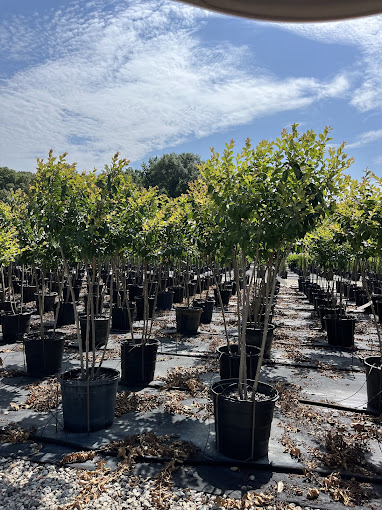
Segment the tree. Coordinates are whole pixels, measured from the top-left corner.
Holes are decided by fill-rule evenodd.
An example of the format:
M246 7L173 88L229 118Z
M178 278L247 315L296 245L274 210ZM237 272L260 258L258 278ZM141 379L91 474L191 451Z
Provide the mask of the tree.
M191 153L184 153L178 154L172 153L170 154L165 154L159 158L158 157L150 158L148 163L142 163L142 185L147 188L151 186L157 186L160 192L166 194L170 197L174 198L179 196L187 191L189 182L193 181L198 177L199 173L198 165L202 163L199 155Z
M0 167L0 201L10 202L11 191L15 191L19 189L26 191L33 180L35 174L28 172L24 171L18 172L7 167Z

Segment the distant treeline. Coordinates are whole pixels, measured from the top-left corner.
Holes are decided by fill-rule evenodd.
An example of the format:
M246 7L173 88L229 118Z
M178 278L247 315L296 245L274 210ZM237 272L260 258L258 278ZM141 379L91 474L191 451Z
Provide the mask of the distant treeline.
M176 197L187 191L188 183L194 180L198 177L199 173L198 165L202 163L199 155L191 153L182 153L180 154L172 153L156 157L150 158L147 163L143 163L140 169L133 169L131 166L128 171L132 176L135 182L139 185L147 188L151 186L157 186L160 192L166 194L170 197ZM25 171L16 171L6 167L0 167L0 200L8 202L10 198L12 190L20 189L27 190L34 177L34 173Z
M34 178L34 173L26 171L16 171L7 167L0 167L0 200L4 202L8 202L11 196L11 192L18 189L27 190L30 184Z

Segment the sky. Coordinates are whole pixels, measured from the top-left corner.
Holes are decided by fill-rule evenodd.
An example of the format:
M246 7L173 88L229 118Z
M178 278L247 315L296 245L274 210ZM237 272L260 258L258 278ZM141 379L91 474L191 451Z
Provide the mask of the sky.
M36 171L36 157L46 159L51 147L56 155L66 152L68 162L77 162L78 170L103 169L117 150L137 168L151 157L171 152L193 152L208 160L211 147L221 153L226 143L234 138L238 152L248 137L256 144L264 139L273 140L285 129L298 122L300 131L312 130L319 132L330 125L333 146L346 142L346 152L356 160L347 173L359 179L366 168L382 177L382 16L319 24L289 24L262 22L217 14L169 0L0 0L0 165L19 170Z

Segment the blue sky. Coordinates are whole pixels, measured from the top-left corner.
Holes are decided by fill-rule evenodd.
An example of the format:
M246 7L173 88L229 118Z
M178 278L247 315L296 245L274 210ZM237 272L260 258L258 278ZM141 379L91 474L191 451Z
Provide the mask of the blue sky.
M68 162L77 161L79 170L102 169L116 151L130 160L135 168L152 156L170 152L192 151L208 159L210 146L221 152L226 142L234 138L239 149L248 136L256 143L263 139L274 139L294 122L301 124L299 129L321 131L326 124L332 127L333 145L347 141L347 152L356 159L349 173L358 178L366 167L382 177L382 16L332 23L310 24L278 24L253 21L211 13L169 0L55 0L0 0L0 165L20 170L35 171L37 157L46 158L51 147L56 154L68 151Z

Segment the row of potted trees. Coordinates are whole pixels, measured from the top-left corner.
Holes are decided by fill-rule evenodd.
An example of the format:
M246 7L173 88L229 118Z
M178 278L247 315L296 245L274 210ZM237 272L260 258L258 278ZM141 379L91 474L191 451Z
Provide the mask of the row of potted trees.
M95 310L92 293L97 292L96 283L97 268L107 260L109 267L108 281L111 315L113 306L115 285L122 266L128 260L138 260L142 268L144 303L142 334L132 339L130 347L142 355L140 349L152 341L149 303L150 273L148 266L155 261L161 275L165 265L185 267L185 289L189 288L190 264L197 259L204 265L213 261L232 268L232 276L219 283L215 278L216 298L224 313L223 295L227 285L235 285L237 292L237 343L226 335L226 353L239 361L234 369L230 367L230 377L214 384L212 389L215 411L217 446L222 453L234 458L252 460L266 454L277 391L260 380L261 365L268 352L272 309L278 289L278 274L284 269L286 257L294 243L310 232L335 208L340 192L348 183L342 173L352 162L343 151L343 145L335 149L329 147L329 129L318 135L311 131L300 134L294 124L290 133L284 130L276 141L263 141L253 147L248 139L236 157L232 141L221 156L212 150L211 158L201 167L201 175L187 194L173 200L158 194L156 188L144 189L136 186L125 171L128 162L116 155L102 173L79 174L74 166L67 163L65 154L56 159L50 152L47 162L39 161L36 179L27 196L18 193L14 200L14 211L20 251L18 260L44 268L51 268L53 260L62 269L73 303L76 299L73 268L79 261L85 264L89 297L87 303L85 344L83 349L78 313L74 306L81 367L61 375L65 427L70 429L74 426L66 419L67 411L82 417L81 430L90 430L109 425L112 419L113 397L102 397L110 418L98 421L100 386L106 383L115 395L117 376L95 362ZM258 344L256 369L248 374L248 357L253 349L250 345L251 328L261 331L261 340ZM193 310L187 298L187 310Z

